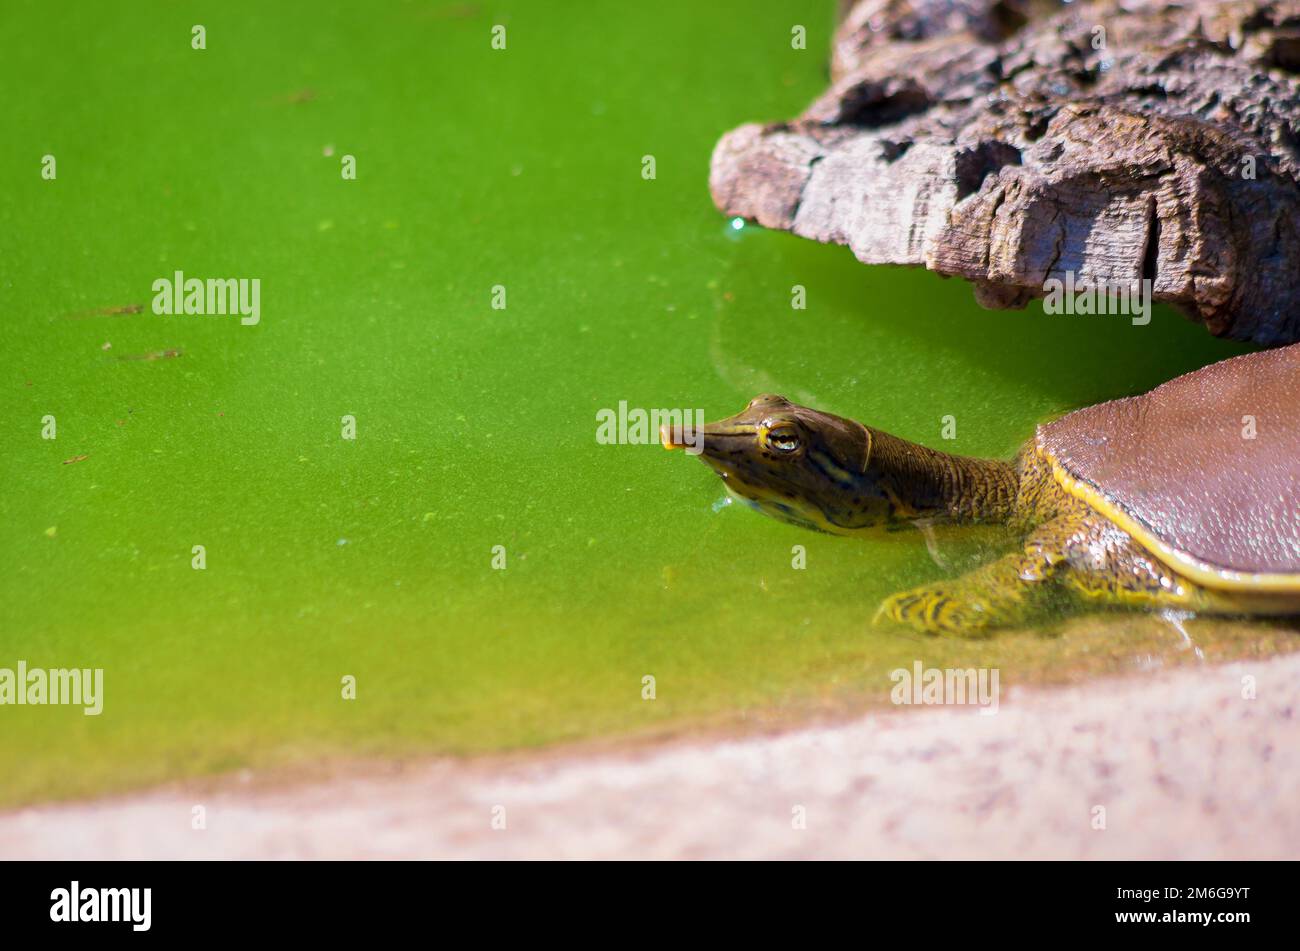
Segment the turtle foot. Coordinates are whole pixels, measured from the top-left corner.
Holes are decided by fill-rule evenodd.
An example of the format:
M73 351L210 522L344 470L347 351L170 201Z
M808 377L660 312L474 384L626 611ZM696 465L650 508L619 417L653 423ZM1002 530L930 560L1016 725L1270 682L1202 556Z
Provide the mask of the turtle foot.
M1010 613L994 598L952 582L921 586L894 594L883 601L876 615L877 620L883 617L926 634L972 638L988 637L996 627L1011 623L1018 612Z

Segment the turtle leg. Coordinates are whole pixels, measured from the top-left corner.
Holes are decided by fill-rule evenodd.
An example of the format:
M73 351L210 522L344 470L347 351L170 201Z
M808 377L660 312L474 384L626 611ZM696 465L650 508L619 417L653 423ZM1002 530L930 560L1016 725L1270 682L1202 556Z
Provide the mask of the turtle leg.
M1027 536L1023 549L955 579L918 587L890 596L877 613L926 633L974 637L985 636L996 628L1024 622L1046 607L1054 592L1065 591L1086 602L1148 609L1215 610L1215 595L1174 572L1139 545L1127 533L1093 510L1081 507L1041 524Z
M1081 530L1081 516L1072 513L1058 517L1039 526L1027 536L1022 549L954 579L921 586L892 595L883 602L877 614L925 633L971 637L987 636L993 629L1022 622L1041 610L1054 590L1051 580L1067 559L1066 544Z
M1134 541L1130 535L1098 513L1089 510L1076 529L1064 542L1065 563L1058 575L1065 588L1087 602L1147 609L1171 609L1199 611L1215 609L1215 599L1212 593L1175 572Z

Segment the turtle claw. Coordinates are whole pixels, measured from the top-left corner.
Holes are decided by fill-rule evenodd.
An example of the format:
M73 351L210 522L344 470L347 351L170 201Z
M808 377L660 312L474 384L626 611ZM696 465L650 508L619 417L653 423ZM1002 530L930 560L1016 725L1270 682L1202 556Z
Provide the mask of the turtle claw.
M881 619L886 616L887 610L887 600L878 607L871 620L871 625L874 627L879 626Z
M912 589L895 594L885 599L876 613L873 623L882 616L925 634L946 636L975 637L986 636L988 629L997 623L995 612L987 599L974 592L962 590L960 586L937 584Z

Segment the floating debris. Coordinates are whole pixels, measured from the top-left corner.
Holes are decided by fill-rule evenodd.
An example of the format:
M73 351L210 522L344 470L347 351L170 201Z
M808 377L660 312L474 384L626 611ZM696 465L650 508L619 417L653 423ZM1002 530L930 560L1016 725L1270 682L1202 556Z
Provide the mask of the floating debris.
M169 349L149 352L141 354L121 355L117 358L122 361L153 361L163 359L177 358L183 355L183 351L179 348Z
M144 311L145 305L141 303L118 306L112 306L96 308L74 312L63 315L66 319L81 319L100 316L118 316L139 314Z
M278 101L289 105L302 104L314 101L317 97L316 91L311 88L303 88L281 97Z

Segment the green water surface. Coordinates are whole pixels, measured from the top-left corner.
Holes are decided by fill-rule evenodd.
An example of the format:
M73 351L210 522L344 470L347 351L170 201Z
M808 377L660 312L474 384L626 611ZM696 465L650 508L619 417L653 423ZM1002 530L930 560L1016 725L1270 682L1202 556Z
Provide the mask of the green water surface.
M892 668L913 663L1002 666L1004 682L1050 680L1186 658L1178 634L1150 619L1068 622L979 643L927 639L869 625L881 596L942 574L914 532L866 542L806 534L719 501L721 484L698 462L652 445L598 445L595 413L617 405L702 408L710 419L732 413L758 392L773 391L934 443L946 414L956 416L955 452L1008 457L1047 415L1151 386L1240 349L1161 309L1151 324L979 310L966 286L919 271L861 267L848 251L725 222L707 196L708 157L719 134L743 121L792 117L823 88L833 5L747 0L628 3L49 3L8 0L1 9L0 298L6 325L0 360L0 666L103 667L104 713L92 718L71 707L0 707L0 804L83 795L225 770L339 756L478 752L746 720L773 723L880 701ZM262 320L151 314L152 282L179 269L189 276L260 278ZM1202 645L1209 654L1270 651L1285 634L1268 625L1234 625ZM987 555L977 541L945 540L958 566ZM808 50L791 49L792 25L807 26ZM507 49L491 49L492 25L506 25ZM794 284L807 288L807 310L790 308ZM791 569L794 544L807 546L807 569ZM356 156L357 180L341 178L342 156ZM206 26L206 50L191 49L193 24ZM342 416L356 417L356 440L341 439ZM340 698L342 677L356 677L357 699ZM193 545L206 546L206 570L191 567ZM57 179L41 178L44 155L56 156ZM41 439L44 416L56 418L57 439ZM642 700L644 676L656 677L656 700ZM491 307L494 284L506 288L506 308Z

